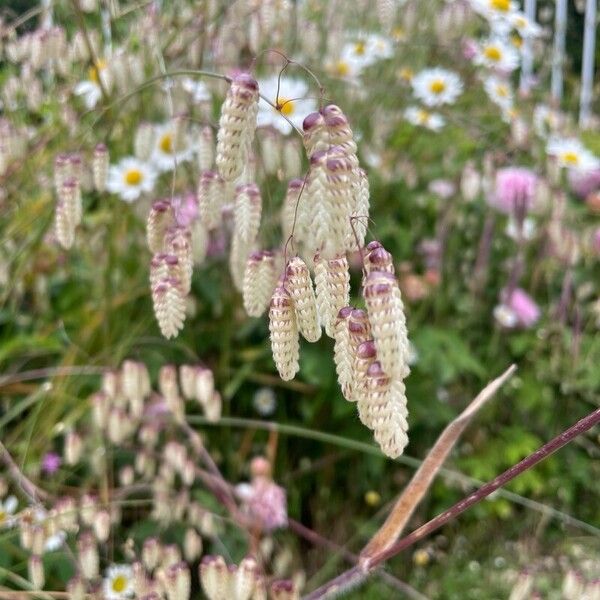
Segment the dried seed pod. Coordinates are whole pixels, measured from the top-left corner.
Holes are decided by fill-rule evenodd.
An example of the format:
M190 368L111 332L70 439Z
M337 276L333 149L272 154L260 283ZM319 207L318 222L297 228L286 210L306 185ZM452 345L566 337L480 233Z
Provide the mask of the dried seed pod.
M105 190L110 159L108 149L105 144L100 143L96 145L93 155L92 166L93 181L95 189L99 192L103 192Z
M40 556L34 554L29 557L28 562L28 568L29 580L34 590L42 590L45 582L45 575L43 562Z
M304 183L302 179L292 179L288 184L287 190L281 211L281 225L284 243L291 237L293 229L295 232L295 238L301 240L305 238L305 234L302 231L302 223L297 212L300 212L300 207L301 201L300 196Z
M234 598L237 600L249 600L253 593L258 575L258 565L254 559L247 557L242 560L237 568L230 570L230 598Z
M242 241L235 234L232 238L229 260L230 273L234 284L238 291L243 291L244 276L248 257L252 251L253 244L249 244Z
M294 257L288 261L286 268L286 277L284 282L285 288L289 294L293 302L298 330L308 342L316 342L321 336L321 328L319 322L317 311L316 300L308 267L300 257Z
M334 337L335 322L340 309L349 304L350 280L346 256L340 256L330 260L326 260L317 255L315 259L315 282L317 309L320 321L324 325L327 336Z
M377 0L377 15L383 31L389 34L395 21L396 12L397 8L397 4L395 0Z
M225 189L223 181L219 175L212 171L205 171L201 173L198 185L197 193L199 212L199 219L209 231L218 227L221 223L221 210L224 200Z
M214 161L214 154L215 142L212 128L210 126L206 126L201 129L198 147L198 164L201 172L206 171L212 168Z
M258 85L255 79L247 73L242 73L233 79L222 107L217 137L216 164L220 175L226 181L235 181L243 172L251 143L255 132L258 107Z
M149 159L154 146L155 131L153 125L147 122L141 122L137 129L134 136L134 155L140 160L145 161Z
M60 154L55 157L54 164L54 184L56 193L59 194L62 188L62 186L65 180L70 177L71 172L69 156L66 154Z
M283 286L279 285L275 290L271 299L269 313L269 326L272 352L274 361L280 376L284 380L291 380L299 370L299 337L294 310L293 301Z
M283 152L283 173L285 178L294 178L300 175L302 168L302 163L300 149L295 139L287 139L284 141Z
M407 361L409 349L407 332L403 305L397 281L394 275L383 271L373 271L367 276L363 288L363 293L371 325L373 338L376 345L378 358L385 373L394 379L403 379L410 373Z
M162 333L168 339L177 336L178 332L183 328L185 317L185 295L183 292L180 281L175 277L165 277L152 287L152 295L155 315Z
M298 590L292 580L278 580L271 583L270 590L270 598L273 600L299 600L300 596Z
M151 252L155 253L163 251L164 247L164 240L167 230L175 224L175 217L173 208L171 202L167 200L160 200L153 203L147 219L146 235L148 246Z
M261 138L261 151L263 166L265 173L269 175L273 175L276 174L280 167L281 159L281 138L275 131L265 130Z
M334 337L335 341L334 348L334 361L339 384L343 395L346 400L351 400L351 393L353 356L351 352L349 331L348 326L348 320L353 309L349 305L341 309L338 314L335 326Z
M59 200L63 205L70 223L73 230L80 224L82 216L82 209L81 192L78 180L71 177L66 179L63 183L59 193Z
M191 283L193 271L193 260L191 242L191 235L188 228L179 226L171 228L167 233L165 237L165 248L168 254L176 256L178 260L176 275L180 283L180 286L184 295L188 294L191 288Z
M255 241L259 229L262 209L262 201L258 187L254 183L237 186L236 191L234 210L234 236L237 236L241 242L249 244Z
M303 121L303 142L308 156L311 156L314 152L326 150L332 143L329 139L328 133L325 124L325 118L318 112L308 114Z

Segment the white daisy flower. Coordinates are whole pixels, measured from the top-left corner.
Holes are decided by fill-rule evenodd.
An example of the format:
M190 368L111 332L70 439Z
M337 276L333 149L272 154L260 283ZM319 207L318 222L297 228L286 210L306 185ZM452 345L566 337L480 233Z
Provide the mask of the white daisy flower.
M269 416L275 411L276 405L276 397L272 388L266 387L262 387L255 392L253 400L253 404L256 411L262 416Z
M206 84L200 80L196 81L190 78L185 78L182 82L182 88L192 96L192 99L195 104L211 101L211 94Z
M505 79L493 75L486 78L483 83L485 91L491 101L502 109L507 110L512 108L514 95L509 82Z
M16 520L13 516L18 506L18 501L15 496L11 495L5 499L0 501L0 530L6 528L12 527L16 524Z
M518 3L511 0L471 0L470 4L474 10L487 19L507 18L518 9Z
M285 135L289 134L292 130L292 125L300 128L305 117L310 113L315 111L317 106L314 99L305 97L309 89L307 84L303 80L285 77L272 76L258 81L260 92L274 104L277 108L270 105L261 98L259 104L259 109L257 117L257 126L272 126Z
M86 108L90 110L94 108L102 96L102 90L100 86L100 79L106 90L110 88L110 79L106 62L102 60L99 60L96 67L90 67L88 74L88 79L78 82L73 89L74 94L82 97Z
M502 327L509 329L515 328L518 322L518 318L515 312L511 308L504 304L500 304L495 307L493 311L493 315L495 319L499 324Z
M415 106L411 106L404 111L404 115L407 121L413 125L427 128L433 131L439 131L445 124L445 120L439 113L432 113L424 109Z
M514 30L518 33L521 38L526 39L540 36L542 32L542 28L536 23L528 18L523 12L515 11L508 16L508 21Z
M499 38L491 38L482 42L475 57L475 62L486 67L495 69L502 72L510 72L517 68L520 60L519 53L514 47L503 40Z
M106 186L108 191L118 195L126 202L131 202L137 199L143 193L148 193L153 190L157 175L153 168L147 164L134 157L126 157L117 164L110 167Z
M508 220L505 231L507 236L514 240L518 240L521 238L527 241L532 240L536 233L537 228L534 220L529 217L524 218L521 225L520 225L515 218L511 216Z
M133 572L131 566L123 564L114 564L109 567L103 580L103 598L106 600L121 600L133 597L134 593L133 576Z
M190 141L186 135L180 135L178 140L178 136L175 124L171 123L167 123L155 127L153 143L153 148L150 155L150 162L156 167L159 172L165 172L173 170L179 164L191 160L194 149Z
M560 138L557 137L549 139L546 150L547 154L554 157L557 161L559 166L562 167L581 171L585 171L597 168L600 164L599 159L582 144L581 141L575 138Z
M462 83L458 75L453 72L447 70L439 67L427 69L420 72L413 77L411 83L414 95L425 104L428 106L437 106L454 103L457 98L461 93L463 88Z

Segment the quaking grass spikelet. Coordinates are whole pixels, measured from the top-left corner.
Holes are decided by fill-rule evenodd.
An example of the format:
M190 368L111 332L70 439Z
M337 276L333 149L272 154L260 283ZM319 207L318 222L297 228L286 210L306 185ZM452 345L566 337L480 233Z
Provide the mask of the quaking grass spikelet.
M247 160L249 148L254 137L258 107L258 85L255 79L246 72L238 75L233 79L222 107L217 137L216 164L220 175L226 181L234 181L242 174Z
M218 173L211 171L205 171L201 173L198 185L197 194L199 213L199 219L209 231L218 227L221 223L221 209L224 203L225 189L224 183Z
M321 336L321 329L317 312L316 300L309 270L303 260L299 257L294 257L288 261L286 268L284 285L293 301L297 324L299 331L306 340L310 342L316 342Z
M161 252L164 248L164 241L165 235L168 229L173 226L175 219L173 208L171 202L167 200L160 200L153 203L148 216L146 231L147 243L150 251L154 253Z
M262 201L259 188L256 184L252 183L238 186L236 190L234 209L234 236L238 237L240 242L249 244L255 240L259 230L262 208Z
M334 361L339 384L343 395L347 400L351 400L351 383L353 359L350 344L350 337L348 325L348 320L353 309L349 306L345 306L339 311L335 326Z
M346 256L339 256L330 260L326 260L317 255L315 259L315 284L317 309L321 324L325 327L326 334L330 337L334 337L335 323L339 310L349 304L350 280Z
M92 171L94 188L99 192L105 191L110 158L107 146L105 144L99 143L94 149L92 164Z
M275 290L271 299L269 313L269 325L272 353L275 364L281 378L286 381L293 379L299 368L299 336L293 303L290 296L283 286L279 285Z
M270 300L277 281L277 274L275 268L275 260L272 252L266 251L252 252L248 258L244 274L243 289L242 291L244 307L248 315L254 317L258 317L262 315L269 305Z

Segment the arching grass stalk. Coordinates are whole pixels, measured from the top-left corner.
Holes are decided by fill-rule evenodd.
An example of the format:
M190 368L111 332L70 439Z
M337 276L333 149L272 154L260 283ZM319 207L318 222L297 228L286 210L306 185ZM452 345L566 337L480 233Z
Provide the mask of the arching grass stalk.
M303 600L321 600L341 595L346 591L363 582L378 566L430 534L452 520L472 506L478 503L515 478L536 465L569 443L577 437L600 423L600 407L595 410L518 463L505 471L447 510L415 530L410 534L380 553L365 558L361 565L348 570L311 593L305 596Z

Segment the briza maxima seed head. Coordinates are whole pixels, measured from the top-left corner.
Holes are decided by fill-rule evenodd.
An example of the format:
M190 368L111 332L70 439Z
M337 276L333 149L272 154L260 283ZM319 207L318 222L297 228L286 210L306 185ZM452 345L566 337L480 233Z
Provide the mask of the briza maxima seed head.
M300 257L294 257L289 260L286 267L284 284L294 304L296 319L299 331L306 340L310 342L316 342L321 336L321 329L317 312L316 300L309 269Z
M216 164L220 175L226 181L235 181L242 173L246 165L249 149L255 133L259 94L257 81L251 76L245 72L236 76L232 81L222 108L217 137Z
M367 308L373 336L377 349L378 358L385 372L394 379L403 379L408 375L409 371L407 362L409 350L403 303L397 281L394 275L383 271L373 271L366 277L363 288L363 294Z
M273 253L268 251L257 251L250 254L248 258L244 275L243 288L242 292L244 307L248 315L254 317L259 317L264 313L268 306L274 289L276 284L277 276L275 269L275 263Z
M237 186L236 190L234 208L234 235L238 237L241 242L248 244L254 242L259 231L262 208L262 201L259 188L256 184L251 183Z
M349 306L345 306L339 311L335 325L334 336L335 341L334 348L334 361L339 384L343 395L346 400L351 400L352 377L353 357L350 344L350 337L348 325L348 320L353 309Z
M328 336L334 337L335 323L339 310L349 304L350 279L347 260L345 256L339 256L328 261L316 254L314 261L315 265L315 282L317 309L320 321L323 325Z
M170 200L160 200L153 203L148 216L146 229L148 246L152 253L162 252L164 248L164 238L168 229L174 225L175 219L173 208Z
M269 326L272 352L274 361L280 376L283 380L292 380L299 369L299 337L293 302L289 294L283 286L279 285L275 290L271 299L269 313Z

